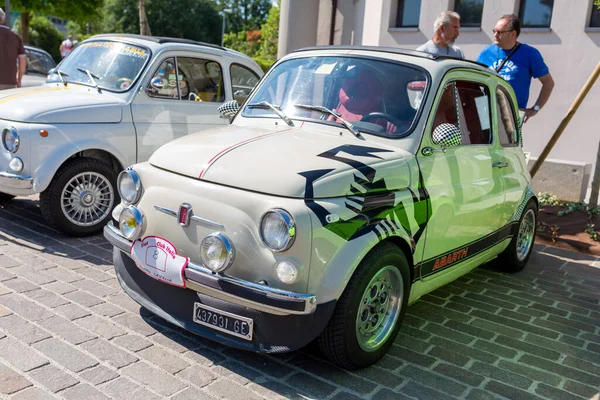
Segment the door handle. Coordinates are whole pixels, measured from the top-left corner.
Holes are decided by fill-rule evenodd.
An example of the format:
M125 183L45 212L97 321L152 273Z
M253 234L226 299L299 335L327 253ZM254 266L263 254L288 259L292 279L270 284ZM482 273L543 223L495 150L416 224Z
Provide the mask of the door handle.
M441 149L437 149L430 147L426 147L421 150L423 151L421 151L424 156L430 156L435 153L442 152L440 153L445 153L446 151L446 147L442 145Z
M492 165L493 167L498 168L503 168L508 167L508 163L504 162L494 162Z

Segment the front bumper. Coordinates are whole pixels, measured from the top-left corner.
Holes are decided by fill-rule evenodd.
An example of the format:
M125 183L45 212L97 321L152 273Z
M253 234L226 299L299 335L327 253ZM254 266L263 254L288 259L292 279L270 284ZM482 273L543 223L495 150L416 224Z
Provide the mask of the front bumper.
M251 282L216 274L204 267L190 262L185 270L186 286L195 291L230 302L239 304L243 306L255 308L261 311L277 315L283 315L296 314L301 315L313 313L316 308L316 296L311 294L301 294L277 289ZM122 236L120 232L111 221L104 227L104 235L111 244L128 255L133 243Z
M10 194L17 195L29 194L29 192L33 187L33 179L31 176L27 176L19 175L12 173L4 171L0 171L0 192L5 192Z
M197 270L188 266L184 272L188 288L184 289L162 283L148 276L137 267L129 255L130 242L121 236L110 222L104 229L104 235L114 247L113 252L113 259L118 280L125 291L138 303L160 317L187 330L229 346L249 350L274 353L294 350L303 347L319 335L326 325L335 307L334 301L316 306L316 296L286 292L248 282L237 281L233 284L233 279ZM254 321L254 334L251 342L198 324L193 321L194 304L196 302L237 315L250 318Z

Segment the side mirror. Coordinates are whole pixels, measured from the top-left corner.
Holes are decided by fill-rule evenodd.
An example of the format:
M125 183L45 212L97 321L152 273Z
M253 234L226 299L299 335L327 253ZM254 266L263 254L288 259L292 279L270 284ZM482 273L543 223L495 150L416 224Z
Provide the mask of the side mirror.
M222 105L218 107L217 111L222 114L230 118L232 118L238 111L240 107L239 103L235 100L231 100L222 104Z
M452 147L457 146L461 144L461 133L460 129L456 125L448 123L442 123L435 128L433 132L432 139L433 143L437 145L441 145L445 147Z

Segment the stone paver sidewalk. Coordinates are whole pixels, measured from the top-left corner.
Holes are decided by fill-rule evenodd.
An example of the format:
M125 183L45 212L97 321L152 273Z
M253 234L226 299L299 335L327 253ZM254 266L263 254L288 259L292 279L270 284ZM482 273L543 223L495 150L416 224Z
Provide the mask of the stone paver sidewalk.
M519 274L500 274L487 265L429 295L410 307L399 336L388 355L377 365L357 372L341 371L322 359L313 347L289 354L267 356L239 351L191 335L149 314L123 293L113 273L111 248L102 236L83 239L67 238L45 226L35 198L20 198L0 206L0 398L19 399L213 399L310 398L321 399L493 399L598 399L600 391L600 259L538 245L527 269Z

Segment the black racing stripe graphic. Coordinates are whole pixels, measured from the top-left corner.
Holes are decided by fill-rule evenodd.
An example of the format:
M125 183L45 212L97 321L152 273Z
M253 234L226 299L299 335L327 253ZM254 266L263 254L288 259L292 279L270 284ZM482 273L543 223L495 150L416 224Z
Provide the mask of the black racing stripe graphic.
M348 200L350 200L354 202L358 203L362 205L364 202L364 197L352 196L348 196Z
M513 222L500 229L478 240L469 243L419 263L420 275L421 278L428 276L443 270L449 267L454 266L477 255L499 243L505 239L515 235L518 227L518 222ZM416 278L418 279L419 275L415 275Z
M323 226L327 225L326 217L329 213L328 210L314 201L314 182L330 172L334 169L323 169L321 170L317 170L302 172L298 174L306 178L305 195L305 203L315 214Z
M343 145L327 151L318 155L318 156L342 162L350 166L359 171L371 182L375 179L375 169L359 161L349 158L339 156L338 154L342 152L354 156L369 157L381 159L381 157L371 153L384 152L390 152L393 150L382 149L371 147L352 145Z
M420 214L424 214L425 218L415 218L419 225L419 230L412 236L416 245L425 231L429 220L432 214L432 206L429 194L426 188L425 188L423 176L421 171L419 168L419 177L418 196L410 189L413 199L415 217ZM414 276L419 276L415 274Z
M325 219L330 212L314 198L314 183L333 170L317 170L300 173L306 180L305 202L309 209L314 212L324 228L348 241L358 238L371 233L375 233L378 239L382 240L388 236L397 234L399 230L404 230L408 233L412 251L415 250L417 241L422 235L431 212L428 193L423 186L423 179L420 171L417 185L418 196L411 191L412 208L410 218L407 212L405 203L396 199L401 190L389 190L384 178L375 179L377 169L351 157L354 156L383 159L374 153L393 152L393 150L354 145L342 145L322 153L317 156L344 163L350 166L360 173L355 173L348 191L350 194L344 204L348 210L352 211L355 215L346 220L342 219L329 223ZM411 222L415 220L419 227L416 237L412 237Z

